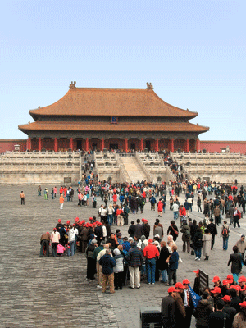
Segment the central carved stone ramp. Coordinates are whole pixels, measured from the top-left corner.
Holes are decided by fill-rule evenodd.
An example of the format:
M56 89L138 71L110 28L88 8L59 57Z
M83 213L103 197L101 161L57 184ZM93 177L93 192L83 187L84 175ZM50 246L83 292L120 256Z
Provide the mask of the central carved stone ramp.
M134 183L138 181L147 180L147 177L143 171L138 163L137 159L133 156L125 156L127 157L122 156L121 159L121 161L125 168L129 176L131 182L135 182Z

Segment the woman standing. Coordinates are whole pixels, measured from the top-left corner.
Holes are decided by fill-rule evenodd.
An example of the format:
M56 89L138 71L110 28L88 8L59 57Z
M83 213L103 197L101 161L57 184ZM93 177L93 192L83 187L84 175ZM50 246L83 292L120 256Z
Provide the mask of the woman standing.
M162 217L163 205L162 199L159 199L159 203L158 201L157 206L158 217Z
M179 233L179 231L176 225L175 226L175 221L171 221L171 225L169 226L167 231L167 235L170 234L173 236L173 237L174 242L177 238Z
M52 234L51 234L52 250L52 256L55 257L57 256L57 246L59 242L60 238L60 233L56 231L58 230L55 228L54 227Z
M201 252L203 244L203 234L201 229L199 228L198 227L194 235L193 240L193 246L195 254L196 255L195 260L201 261L200 260L201 256Z
M166 242L164 241L161 242L161 247L160 256L158 260L159 266L159 270L161 270L162 278L161 282L163 283L167 283L167 277L168 263L166 262L168 257L170 256L170 254L167 247L166 246Z
M241 272L242 268L242 264L243 258L242 260L242 255L243 254L239 253L239 250L237 246L234 246L233 249L234 254L230 254L230 258L228 262L228 266L229 266L231 262L231 272L233 275L234 280L236 284L238 284L239 274Z
M204 261L205 260L208 260L209 257L211 252L212 242L212 236L207 228L206 230L205 228L205 232L203 236L203 254L205 257Z

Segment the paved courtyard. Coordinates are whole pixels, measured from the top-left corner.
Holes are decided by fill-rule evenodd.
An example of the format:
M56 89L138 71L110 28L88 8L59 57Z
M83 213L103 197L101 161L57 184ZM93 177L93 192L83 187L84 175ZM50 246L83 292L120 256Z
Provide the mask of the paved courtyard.
M76 198L72 204L65 201L63 210L59 210L59 199L49 199L45 201L43 197L37 197L37 185L28 186L1 186L0 213L1 234L0 239L1 254L0 269L1 297L1 306L0 327L118 327L122 328L139 327L139 309L146 306L153 307L160 306L162 297L167 295L167 287L158 282L153 286L142 283L140 290L130 290L127 286L113 295L108 294L102 295L101 291L96 286L96 282L87 282L85 278L86 274L86 260L83 254L76 253L74 257L48 258L39 258L39 252L40 246L39 242L41 234L47 231L51 232L59 217L64 223L68 218L72 223L77 215L81 219L88 220L89 216L97 215L97 209L93 209L91 202L89 208L78 208ZM222 250L222 239L218 236L212 253L208 261L194 262L194 256L182 252L182 245L181 236L177 238L178 251L183 261L179 266L177 277L180 282L186 277L193 283L195 276L192 270L203 269L210 276L210 284L213 275L218 274L223 278L231 272L227 264L232 247L239 238L241 233L246 233L246 220L242 219L240 228L232 229L229 241L229 248L226 252ZM148 219L152 229L157 213L150 210L150 204L146 203L143 214L130 215L129 221L144 218ZM166 240L166 231L173 214L169 209L168 203L166 212L161 219L165 231L164 240ZM21 207L19 196L21 189L26 193L26 205ZM201 219L203 214L197 213L196 200L194 209L190 216L193 219ZM122 231L122 236L127 235L128 226L123 226ZM51 186L42 185L43 190L46 186L51 191ZM101 205L100 199L97 206ZM196 327L192 321L192 327ZM183 193L180 199L183 200ZM242 273L246 273L245 268Z

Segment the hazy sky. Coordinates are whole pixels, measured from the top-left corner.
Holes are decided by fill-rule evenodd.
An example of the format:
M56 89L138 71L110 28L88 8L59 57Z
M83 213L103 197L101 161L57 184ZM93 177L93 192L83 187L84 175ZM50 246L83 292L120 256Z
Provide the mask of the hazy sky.
M245 106L246 102L245 84L246 80L246 25L245 21L246 0L100 0L9 0L1 3L0 22L0 108L1 122L0 139L27 138L25 134L18 130L18 124L25 124L33 120L29 115L29 110L42 106L47 106L61 98L68 90L70 82L75 80L78 87L123 88L146 88L146 82L151 82L157 95L172 105L198 112L199 116L190 122L210 126L210 131L199 136L201 140L246 140L245 124L246 118Z

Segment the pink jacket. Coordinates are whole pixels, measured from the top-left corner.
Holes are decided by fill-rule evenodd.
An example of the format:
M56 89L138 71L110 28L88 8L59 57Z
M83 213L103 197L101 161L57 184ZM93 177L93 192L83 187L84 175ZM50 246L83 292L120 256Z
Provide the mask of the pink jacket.
M57 253L62 254L63 254L66 249L65 247L64 247L60 244L58 244L57 247Z

